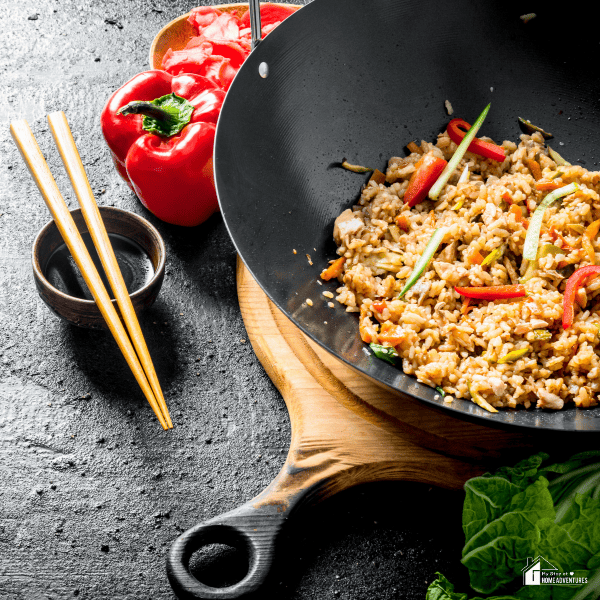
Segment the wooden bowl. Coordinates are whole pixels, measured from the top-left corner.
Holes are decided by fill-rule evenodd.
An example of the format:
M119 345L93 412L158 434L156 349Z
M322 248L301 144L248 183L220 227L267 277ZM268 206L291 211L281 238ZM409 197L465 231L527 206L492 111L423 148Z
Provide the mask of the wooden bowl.
M161 29L154 39L150 47L149 58L149 63L152 69L157 69L162 70L162 61L165 54L169 48L175 51L183 49L187 44L191 38L197 35L192 25L188 22L189 12L170 22ZM233 3L229 4L214 5L214 8L218 9L224 12L232 12L239 11L241 14L250 8L247 3ZM281 3L281 6L287 6L293 8L301 8L301 5L289 4Z
M53 220L44 226L35 239L32 251L32 263L35 281L39 295L54 314L80 327L109 330L95 302L66 294L52 285L47 279L48 267L51 256L64 242ZM100 207L100 213L108 233L120 235L138 244L150 258L154 272L149 282L129 295L135 310L138 315L155 301L164 279L165 260L166 254L164 243L159 233L148 221L133 213L113 207ZM80 233L84 234L89 232L80 209L75 209L71 214ZM113 305L117 308L116 300L112 299Z

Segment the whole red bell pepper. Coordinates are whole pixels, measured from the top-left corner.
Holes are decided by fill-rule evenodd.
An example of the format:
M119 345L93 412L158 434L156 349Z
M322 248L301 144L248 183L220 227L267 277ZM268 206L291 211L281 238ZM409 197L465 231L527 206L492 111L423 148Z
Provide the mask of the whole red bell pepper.
M404 196L404 201L409 207L413 207L425 199L429 191L437 180L447 164L446 160L436 157L431 154L426 154L416 165L417 169L412 175Z
M101 114L102 131L109 148L117 170L134 191L146 208L163 221L177 225L194 226L203 222L218 209L213 173L213 151L216 123L226 93L207 78L194 74L171 75L163 71L153 70L136 75L111 96Z
M500 162L505 161L505 151L503 147L489 142L484 141L478 138L474 138L467 150L470 152L495 161ZM447 127L448 135L455 144L459 145L466 134L471 127L466 121L457 118L451 120Z
M588 278L600 275L600 265L590 265L579 268L571 275L567 281L563 301L563 310L562 325L564 330L568 329L572 326L574 319L575 302L577 293L580 288Z

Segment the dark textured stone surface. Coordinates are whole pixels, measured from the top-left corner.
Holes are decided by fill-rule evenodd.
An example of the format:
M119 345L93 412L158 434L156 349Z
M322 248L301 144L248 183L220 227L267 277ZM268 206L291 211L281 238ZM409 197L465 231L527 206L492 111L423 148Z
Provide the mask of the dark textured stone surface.
M4 0L1 13L0 178L0 598L25 600L77 598L124 600L173 598L163 568L170 541L190 526L242 504L267 486L282 465L291 434L284 403L252 352L239 311L235 287L235 253L219 214L198 228L188 230L162 224L144 209L114 170L97 119L107 96L131 76L147 68L147 50L157 30L192 6L180 0L109 0L101 3L49 0ZM162 432L110 335L71 327L53 316L35 293L30 264L31 243L49 215L8 133L10 120L27 118L70 207L77 206L44 117L54 110L65 110L99 203L131 210L148 218L163 234L168 252L167 276L158 300L141 321L176 426L172 432ZM414 484L381 484L352 490L312 511L289 535L278 599L422 598L436 568L458 576L461 495Z

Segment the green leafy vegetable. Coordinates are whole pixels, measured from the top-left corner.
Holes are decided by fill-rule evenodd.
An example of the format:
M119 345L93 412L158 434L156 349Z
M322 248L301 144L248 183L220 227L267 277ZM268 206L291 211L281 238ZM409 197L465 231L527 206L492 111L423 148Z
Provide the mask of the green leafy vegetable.
M463 509L463 528L465 539L461 562L468 568L471 588L475 591L486 595L506 591L508 595L486 596L488 600L593 600L600 597L600 451L587 451L575 455L563 462L545 464L549 456L541 452L511 467L503 467L493 474L488 473L469 480L465 485L466 494ZM540 556L558 569L559 577L567 577L568 581L520 587L522 570L528 563L527 559ZM455 592L453 584L439 573L428 589L426 600L467 600L468 594Z
M381 359L395 366L396 364L395 359L399 357L398 352L392 347L385 346L373 343L370 343L370 347L373 352L377 358Z

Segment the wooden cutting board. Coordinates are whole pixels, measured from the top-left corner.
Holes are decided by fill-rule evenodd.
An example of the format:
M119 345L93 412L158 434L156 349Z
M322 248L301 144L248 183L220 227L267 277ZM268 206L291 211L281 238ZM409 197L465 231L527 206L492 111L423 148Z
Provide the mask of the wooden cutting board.
M467 479L494 467L497 462L510 463L510 455L521 459L524 449L533 447L533 439L525 434L492 428L457 419L422 402L399 396L379 386L332 356L300 331L267 297L238 257L237 284L240 307L249 338L260 361L284 398L291 419L292 439L287 462L297 467L312 466L311 484L321 479L325 488L333 493L355 484L379 480L412 480L449 488L460 488ZM289 489L291 482L286 475L284 488Z
M385 480L407 480L459 490L467 479L529 455L540 441L526 434L487 427L455 418L422 402L399 396L380 387L327 353L303 334L267 297L238 257L237 286L241 311L250 341L257 356L282 395L290 416L292 433L290 447L285 463L276 478L261 494L235 510L198 525L181 535L172 546L167 563L167 573L176 594L183 599L250 598L262 592L272 570L280 533L288 521L297 511L357 484ZM227 588L212 588L197 581L189 571L189 559L198 548L212 543L225 543L246 548L249 555L249 573L241 582Z

